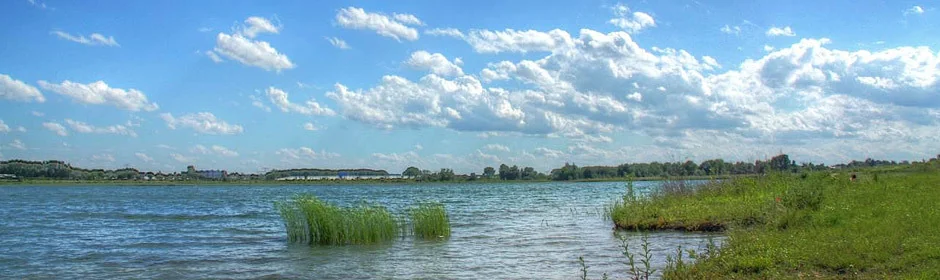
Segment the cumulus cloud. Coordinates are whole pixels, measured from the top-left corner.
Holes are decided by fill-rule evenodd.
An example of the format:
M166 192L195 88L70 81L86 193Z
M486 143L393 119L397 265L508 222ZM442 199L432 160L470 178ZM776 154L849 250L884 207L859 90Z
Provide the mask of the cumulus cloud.
M149 163L149 162L153 162L154 160L153 158L144 153L137 152L135 155L141 161Z
M171 152L170 157L178 162L183 163L193 163L195 160L195 158L193 157L186 156L176 153L172 153Z
M170 129L175 129L178 127L184 127L192 129L198 133L216 135L226 135L239 134L243 132L243 126L235 124L230 124L218 118L213 114L208 112L200 112L183 115L184 116L176 117L169 113L163 113L159 115L166 123Z
M926 11L920 6L916 5L904 11L904 14L907 15L913 15L911 14L918 15L922 14Z
M219 57L214 51L206 51L203 53L213 61L213 62L218 63L224 62L224 60Z
M249 98L250 98L252 102L252 106L262 109L262 110L267 112L271 112L271 108L263 103L261 99L258 97L254 95L250 95Z
M684 50L640 47L627 32L602 33L585 29L574 39L564 31L544 32L530 37L572 38L560 46L549 44L521 44L517 41L496 50L550 50L540 59L489 63L479 76L459 75L449 79L433 72L415 81L390 74L370 88L355 90L338 83L327 96L335 100L341 115L348 119L384 128L407 127L444 127L460 131L478 131L485 135L515 133L571 138L578 143L611 143L610 132L626 131L657 139L662 146L684 154L694 149L694 143L714 138L729 139L726 151L733 151L735 141L750 140L755 150L770 142L799 146L809 142L824 143L830 138L846 143L854 141L890 141L894 137L921 143L911 149L927 152L929 133L919 132L939 128L940 88L940 54L926 47L903 47L874 51L845 51L827 48L829 39L806 39L787 47L770 50L764 57L748 60L723 72L717 60L707 56L697 57ZM499 80L515 81L513 88L486 86L482 83ZM612 150L628 157L631 151ZM581 145L578 151L594 153Z
M568 33L559 29L555 29L548 32L543 32L532 30L522 30L506 29L501 31L483 30L470 30L467 35L461 38L471 45L476 52L483 53L490 53L513 52L524 53L537 51L540 52L549 52L566 49L573 46L574 42Z
M414 52L406 62L406 64L416 69L425 70L438 75L445 76L459 76L464 74L462 69L454 62L449 61L444 55L437 53L432 54L424 50Z
M408 25L422 25L421 21L413 15L407 14L394 14L391 18L387 15L379 13L367 12L364 9L355 7L348 7L339 10L335 18L336 22L341 26L345 28L363 30L370 30L375 32L379 35L392 38L398 41L404 40L413 41L418 39L419 35L416 29Z
M239 154L235 151L229 149L223 146L217 145L212 145L211 147L207 147L202 145L195 145L190 151L195 154L210 155L214 155L226 157L237 157Z
M721 28L720 29L721 32L728 34L739 35L741 32L742 28L739 26L730 26L726 24Z
M765 34L768 36L774 37L779 36L785 36L789 37L796 36L795 32L792 30L790 26L787 26L782 28L774 26L767 30Z
M52 122L43 122L43 127L55 133L60 136L67 136L68 134L67 129L62 125L58 123Z
M120 46L116 41L113 36L105 36L101 34L97 33L92 33L88 38L83 35L73 35L69 33L61 31L52 31L51 33L62 39L86 45L97 46L105 46L118 47Z
M101 153L103 154L96 154L91 156L91 160L93 161L100 162L115 162L116 160L113 156L113 155L105 153Z
M121 124L108 126L104 127L96 127L83 122L71 120L72 119L65 119L66 124L74 131L80 133L114 134L128 136L133 137L137 137L136 132L129 127Z
M11 148L21 150L25 150L27 149L26 145L22 141L18 139L14 139L9 145Z
M4 99L16 101L31 102L33 101L41 103L45 101L45 98L38 89L23 82L12 78L8 75L0 74L0 99Z
M608 22L630 33L636 33L647 28L656 26L655 20L649 14L642 12L633 12L633 14L628 6L621 4L617 4L612 9L615 15L615 18L609 20Z
M244 21L245 25L241 27L240 34L241 34L248 38L255 38L259 34L265 33L269 33L278 34L280 30L281 26L276 26L267 19L261 17L253 16L248 18Z
M457 38L464 38L465 36L460 30L453 28L435 28L433 29L427 29L424 33L428 35L437 36L447 36Z
M127 90L119 88L113 88L104 82L100 81L84 84L73 82L66 80L59 84L55 84L42 80L38 82L43 89L55 92L70 98L76 102L87 104L104 105L108 105L130 111L153 111L159 108L157 104L149 101L144 93L136 89L131 89Z
M510 152L510 148L504 145L498 144L487 144L487 145L483 147L487 149L487 150L496 151L506 152Z
M216 46L213 51L217 53L246 65L258 67L265 70L279 72L282 70L295 68L295 66L285 54L280 53L267 42L263 41L252 40L240 34L231 34L219 33L217 36Z
M316 131L320 129L321 128L317 126L312 123L308 123L310 122L303 124L303 129L310 131Z
M290 112L299 113L304 115L323 116L332 116L336 114L332 109L321 105L313 99L307 101L303 104L293 103L288 99L288 93L280 89L272 87L270 87L265 91L271 102L283 112Z
M335 47L342 50L346 50L351 48L347 43L347 42L339 38L335 37L326 37L325 39L328 41Z
M311 148L307 147L301 147L296 149L288 148L282 148L275 152L275 154L281 157L281 162L296 166L299 165L307 165L314 164L323 160L337 158L341 156L336 153L329 152L322 150L318 152Z
M213 61L218 62L221 60L218 56L219 54L228 58L239 62L243 64L260 68L269 71L274 71L278 72L296 67L285 54L280 53L266 41L255 40L253 39L260 34L269 33L278 34L281 26L274 26L269 20L259 17L250 17L245 20L245 25L240 27L233 34L229 34L221 32L217 35L215 48L207 54Z

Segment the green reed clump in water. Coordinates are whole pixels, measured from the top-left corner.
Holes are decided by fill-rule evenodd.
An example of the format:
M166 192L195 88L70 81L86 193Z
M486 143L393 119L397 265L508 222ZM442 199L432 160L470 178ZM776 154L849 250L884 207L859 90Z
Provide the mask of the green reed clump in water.
M446 210L443 204L438 202L424 202L409 210L412 226L413 234L419 238L444 238L449 237L451 232L449 220Z
M397 219L384 207L365 203L351 207L341 207L323 201L313 195L299 195L290 201L274 203L284 221L289 241L298 243L324 245L367 244L390 240L399 235L399 228Z

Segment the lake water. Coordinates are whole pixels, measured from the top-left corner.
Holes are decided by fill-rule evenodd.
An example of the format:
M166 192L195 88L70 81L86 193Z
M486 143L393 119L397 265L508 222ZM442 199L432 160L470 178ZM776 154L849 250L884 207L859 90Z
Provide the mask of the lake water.
M78 278L82 279L149 278L191 279L198 278L411 279L576 279L580 276L578 257L585 256L591 278L599 278L603 272L623 278L627 270L612 223L603 217L603 206L625 192L624 183L548 183L499 184L290 186L68 186L6 186L0 188L0 278ZM364 200L381 203L397 213L418 201L435 200L445 204L451 218L452 236L445 241L424 241L406 237L382 244L363 246L312 246L288 243L282 221L273 207L275 201L285 200L296 193L312 193L327 201L347 205ZM708 240L721 238L714 235L673 232L649 233L654 267L662 269L667 255L677 248L702 248ZM640 233L627 233L635 252L639 253ZM637 190L644 191L657 187L658 182L637 182Z

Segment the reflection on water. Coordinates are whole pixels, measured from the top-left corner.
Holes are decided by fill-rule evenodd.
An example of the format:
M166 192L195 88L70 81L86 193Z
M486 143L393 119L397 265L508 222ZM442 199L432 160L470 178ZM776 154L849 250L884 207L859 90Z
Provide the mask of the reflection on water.
M0 269L7 278L308 278L327 279L370 278L415 279L570 279L579 276L578 256L585 256L591 277L598 278L605 272L614 275L625 275L627 271L612 224L603 217L603 206L624 192L623 183L525 183L519 184L386 185L374 186L215 186L193 187L0 187ZM364 200L378 202L398 213L416 201L433 200L444 202L451 216L452 237L445 241L427 241L404 237L388 243L371 245L314 247L288 243L281 221L272 204L297 193L311 193L331 202L348 205ZM702 248L708 239L721 238L715 235L665 232L649 233L654 267L662 270L667 254L674 253L677 246L685 248ZM626 233L634 246L630 249L639 253L640 233ZM639 182L636 187L642 192L655 187L656 182Z

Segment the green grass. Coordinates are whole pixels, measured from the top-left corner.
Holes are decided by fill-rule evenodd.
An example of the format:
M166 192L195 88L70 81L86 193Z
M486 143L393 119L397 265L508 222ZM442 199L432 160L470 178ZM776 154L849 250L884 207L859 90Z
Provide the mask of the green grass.
M660 192L648 198L626 197L610 208L610 216L618 227L640 229L725 230L728 238L722 246L706 253L687 253L686 263L676 264L676 256L664 272L666 279L791 279L814 278L837 279L940 279L940 169L920 167L888 170L881 169L861 170L855 182L849 181L847 173L820 172L805 175L781 174L711 183L688 192Z
M419 203L417 207L409 209L409 215L411 219L413 234L417 237L426 239L445 238L450 236L451 230L448 216L445 208L443 204L436 202L427 202L423 203Z
M399 235L400 229L398 220L385 208L381 206L363 203L353 207L340 207L323 201L312 195L299 195L291 200L276 203L275 207L279 210L287 231L289 241L306 244L323 245L368 244L391 240Z

